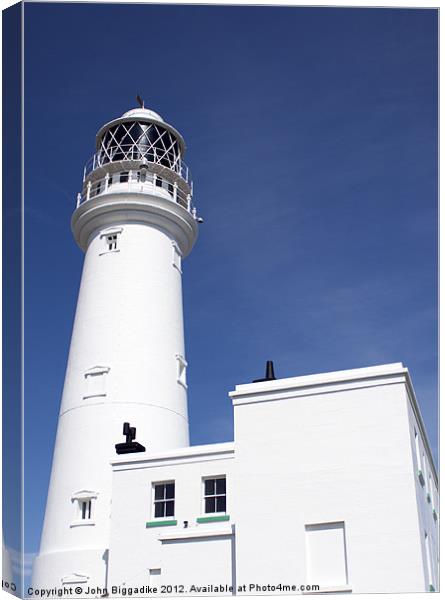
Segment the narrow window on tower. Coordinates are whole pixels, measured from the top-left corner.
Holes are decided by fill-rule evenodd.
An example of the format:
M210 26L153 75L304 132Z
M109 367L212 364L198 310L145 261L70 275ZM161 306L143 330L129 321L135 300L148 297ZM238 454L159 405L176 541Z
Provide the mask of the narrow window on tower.
M87 520L91 519L91 500L81 500L80 503L80 507L81 519L83 520Z
M110 368L101 366L95 366L85 372L84 376L85 382L85 392L83 398L85 399L97 397L103 397L107 395L107 378Z
M127 171L125 171L120 173L119 182L121 183L128 182L129 180L129 172Z
M178 383L180 384L187 389L186 374L187 363L183 356L177 353L176 357L178 366L177 365L178 370L177 379Z
M175 482L164 482L162 483L157 483L153 484L153 519L160 519L174 517L175 511Z
M219 477L206 478L203 480L204 488L204 513L226 513L226 476L217 476Z
M181 273L182 273L181 254L179 248L175 242L172 242L173 250L173 254L172 261L173 267L174 267Z
M94 525L94 505L97 498L97 493L87 490L83 490L72 495L72 500L74 507L74 519L70 526L72 527L87 525Z
M122 232L122 228L116 229L113 228L103 232L100 236L103 244L103 250L99 255L107 254L111 252L119 252L119 237Z
M149 569L149 586L153 588L153 587L157 587L160 588L161 570L160 568L152 568L154 569Z
M117 234L109 234L111 235L107 235L106 238L108 250L116 250L117 248Z

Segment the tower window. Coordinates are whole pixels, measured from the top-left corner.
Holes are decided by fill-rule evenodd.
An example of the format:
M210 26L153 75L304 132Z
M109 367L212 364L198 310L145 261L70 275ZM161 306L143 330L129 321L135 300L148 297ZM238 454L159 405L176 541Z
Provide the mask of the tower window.
M186 361L182 355L176 354L176 358L178 362L178 372L177 379L178 383L187 388L186 375L187 362Z
M160 568L157 568L153 569L149 569L149 585L152 587L159 587L161 575L161 570Z
M226 513L226 476L220 476L222 477L208 478L204 479L204 513Z
M82 520L92 519L91 518L91 503L92 503L91 499L89 500L83 500L79 501L80 505L80 515Z
M121 172L120 175L119 179L120 183L127 182L128 182L129 178L129 172L127 171L123 172Z
M106 396L107 391L106 388L106 383L107 375L110 369L107 367L96 366L86 371L84 376L85 378L86 387L84 396L84 399L97 397L100 396Z
M111 234L106 236L106 240L108 248L108 250L116 250L117 248L117 234Z
M87 490L83 490L74 494L72 498L74 505L75 512L74 515L74 520L71 524L71 527L86 525L94 525L94 507L97 497L97 493Z
M175 268L181 273L182 273L181 256L180 250L175 242L172 243L173 247L173 252L172 263Z
M154 512L154 518L174 517L175 493L175 482L167 482L165 483L160 483L154 484L154 504L153 508Z
M100 254L106 254L110 252L119 252L118 243L118 237L122 232L122 228L110 228L101 233L100 237L103 241L105 248Z
M163 186L163 182L162 178L158 177L156 177L155 184L157 187L161 187Z

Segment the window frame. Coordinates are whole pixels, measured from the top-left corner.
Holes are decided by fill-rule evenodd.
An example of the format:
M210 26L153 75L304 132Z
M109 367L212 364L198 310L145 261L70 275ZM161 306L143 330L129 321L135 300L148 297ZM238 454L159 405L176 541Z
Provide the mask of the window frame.
M184 357L180 354L176 354L177 366L177 382L181 385L186 389L188 389L187 380L187 370L188 364Z
M152 482L151 512L151 521L158 521L175 520L176 502L176 484L175 480L166 480L164 481L160 481ZM165 505L167 504L165 503L173 501L173 515L156 516L156 506L162 503ZM166 498L166 488L164 491L164 497L161 499L156 499L156 486L166 486L170 484L173 484L173 498ZM164 514L166 511L166 505L164 507Z
M116 233L111 233L106 235L106 242L109 251L116 250L117 250L117 238L118 234Z
M182 254L176 242L172 241L172 264L175 269L177 269L180 274L182 274Z
M95 512L98 493L90 490L83 490L73 494L71 500L74 506L74 515L73 520L70 526L72 527L83 526L95 526ZM88 518L83 518L83 506L89 504Z
M228 512L227 499L227 474L221 474L217 475L206 476L202 477L202 501L201 514L204 516L221 516L229 514ZM225 511L220 511L206 512L206 499L211 498L218 498L223 496L225 499ZM225 490L224 494L216 494L216 482L215 485L215 493L207 495L206 492L206 482L212 480L216 480L220 479L225 479ZM215 510L217 507L217 501L215 501Z
M92 398L105 397L107 396L107 377L111 367L103 366L95 366L84 372L85 390L83 397L84 400ZM94 387L93 382L95 377L101 377L99 386L97 379Z
M101 243L105 245L102 250L99 254L100 256L111 253L115 253L120 252L119 243L119 238L123 231L122 227L115 227L107 229L101 232L99 238L100 236ZM112 236L116 238L110 243L115 244L114 245L114 248L109 248L110 244L108 238Z

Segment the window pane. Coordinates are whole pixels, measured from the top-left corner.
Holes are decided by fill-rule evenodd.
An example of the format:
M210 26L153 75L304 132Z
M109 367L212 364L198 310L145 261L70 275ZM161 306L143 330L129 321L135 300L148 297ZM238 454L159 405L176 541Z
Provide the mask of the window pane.
M216 479L216 494L225 494L226 492L226 478Z
M155 518L157 518L165 516L164 513L164 503L162 502L157 502L159 503L155 503Z
M225 512L226 510L226 497L224 496L220 497L217 497L216 500L216 512Z
M205 513L211 513L216 512L215 508L216 506L215 502L215 498L206 498L205 501Z
M166 508L165 512L165 516L171 517L169 516L174 516L174 501L168 501L166 502L165 503Z
M209 479L205 480L205 494L206 496L213 495L215 492L215 480L213 479Z
M174 498L175 484L173 483L168 483L170 484L166 484L166 491L165 498L170 499Z
M164 484L160 484L162 485L156 485L155 488L155 500L159 500L164 499L164 488L165 488Z

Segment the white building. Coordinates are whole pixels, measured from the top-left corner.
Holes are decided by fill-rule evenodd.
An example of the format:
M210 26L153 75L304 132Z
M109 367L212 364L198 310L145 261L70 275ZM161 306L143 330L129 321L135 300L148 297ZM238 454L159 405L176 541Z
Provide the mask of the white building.
M189 447L187 393L182 310L181 261L192 249L198 230L189 172L182 160L185 146L181 135L155 112L140 107L101 127L96 139L96 154L85 170L84 183L72 221L73 236L86 253L63 394L40 553L35 564L32 593L39 589L82 587L84 596L151 595L155 590L176 594L286 593L303 591L408 592L438 590L438 503L437 478L427 438L407 369L401 363L277 380L271 374L263 380L239 386L230 394L234 407L235 442ZM137 428L137 440L149 449L137 448L130 430L119 455L114 446L121 441L124 422Z

